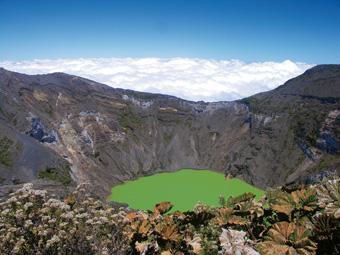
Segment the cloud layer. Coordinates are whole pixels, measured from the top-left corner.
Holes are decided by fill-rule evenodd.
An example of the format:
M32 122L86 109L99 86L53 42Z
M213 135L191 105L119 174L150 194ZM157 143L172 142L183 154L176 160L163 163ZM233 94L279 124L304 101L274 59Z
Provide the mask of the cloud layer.
M172 58L168 59L152 58L81 58L77 59L39 60L13 62L11 61L0 62L0 66L10 70L31 74L37 74L55 72L64 72L84 77L115 87L131 89L139 91L152 92L167 94L194 101L202 100L207 101L234 100L272 89L282 84L289 79L302 73L313 65L303 63L293 62L289 60L281 62L261 62L247 63L237 60L217 60L182 58Z

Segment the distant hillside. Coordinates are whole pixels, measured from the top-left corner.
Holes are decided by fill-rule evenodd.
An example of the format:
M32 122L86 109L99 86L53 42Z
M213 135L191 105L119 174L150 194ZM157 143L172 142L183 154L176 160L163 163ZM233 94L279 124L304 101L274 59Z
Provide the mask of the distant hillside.
M62 185L71 185L78 182L88 181L98 186L98 194L107 195L112 185L141 176L164 170L176 170L182 168L198 168L213 169L242 178L259 187L275 186L290 182L319 180L323 175L331 175L340 169L340 65L321 65L311 69L274 90L233 102L219 102L211 103L186 101L175 97L113 88L90 80L62 73L55 73L43 75L27 75L0 69L0 184L3 190L19 183L31 181L62 191Z

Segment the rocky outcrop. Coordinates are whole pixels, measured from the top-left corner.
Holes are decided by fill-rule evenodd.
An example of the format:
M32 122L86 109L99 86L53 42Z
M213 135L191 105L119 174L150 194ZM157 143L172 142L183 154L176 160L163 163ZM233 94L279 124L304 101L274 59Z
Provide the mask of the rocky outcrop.
M44 127L39 118L32 118L31 123L32 123L32 127L30 131L29 131L26 133L40 142L43 143L53 143L57 142L57 134L55 131L51 131L50 133L45 132Z
M302 180L326 168L336 169L339 162L339 121L337 112L340 108L339 92L340 88L340 66L335 66L314 68L275 90L234 102L192 102L169 96L116 89L82 78L61 73L29 76L0 69L0 128L11 130L1 134L25 142L26 146L31 148L31 154L24 150L12 156L17 165L9 166L0 165L0 176L5 184L11 183L13 176L21 181L33 180L39 177L39 170L46 168L55 168L58 163L69 167L72 178L77 182L90 182L99 187L98 194L107 194L112 186L125 180L162 171L174 171L180 168L209 168L242 178L259 187L275 186L297 180ZM22 156L26 161L18 160ZM317 93L321 88L323 93Z

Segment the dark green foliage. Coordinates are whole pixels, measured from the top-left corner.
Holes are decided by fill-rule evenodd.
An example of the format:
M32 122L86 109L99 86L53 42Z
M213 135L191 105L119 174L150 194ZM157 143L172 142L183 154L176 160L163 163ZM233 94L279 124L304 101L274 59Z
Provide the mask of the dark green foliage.
M53 116L53 107L48 103L44 103L43 108L46 113L51 117Z
M249 98L245 98L240 101L241 102L247 105L252 112L255 113L259 110L259 105L260 101L254 97L247 97Z
M10 149L13 144L13 141L6 137L4 137L0 139L0 164L2 164L8 167L12 166L12 159Z
M70 175L70 170L68 166L67 167L53 168L49 168L49 167L42 171L39 171L38 176L38 178L42 179L46 179L61 183L64 185L67 185L71 183L72 181L72 179Z
M226 204L228 208L229 207L232 208L243 202L246 202L255 198L256 196L255 194L248 192L236 197L234 197L230 196L228 199Z
M335 133L335 138L338 140L340 140L340 116L338 116L335 121L334 124L335 130L334 135Z
M310 146L316 146L316 141L319 135L319 130L327 115L328 111L323 111L317 106L312 103L307 103L300 107L299 107L297 112L293 115L292 119L292 123L293 129L295 136L306 141Z
M2 108L0 106L0 114L5 115L5 114Z
M218 240L220 234L220 230L216 226L210 225L202 227L199 230L199 232L202 236L202 249L201 254L208 254L215 255L219 254L219 248L216 241Z
M338 166L339 168L340 164L340 157L337 155L325 154L318 163L312 168L311 172L320 172L324 170L331 169L333 168L331 167Z
M172 134L166 134L168 133L164 134L164 140L166 144L169 144L171 141L173 137Z
M226 198L224 196L220 195L219 198L219 204L221 207L225 207L227 204Z
M130 111L126 111L128 112L124 112L120 117L119 122L121 126L125 129L135 130L141 126L141 121L138 116L134 114Z

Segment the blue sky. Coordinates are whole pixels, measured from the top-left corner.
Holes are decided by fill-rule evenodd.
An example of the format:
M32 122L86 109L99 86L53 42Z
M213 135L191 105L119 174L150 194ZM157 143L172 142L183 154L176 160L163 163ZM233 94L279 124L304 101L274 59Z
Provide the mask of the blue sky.
M247 62L260 61L282 61L287 59L309 63L340 63L340 1L316 0L260 0L256 1L244 0L233 1L211 0L170 0L166 1L128 0L115 1L87 0L72 1L72 0L45 1L29 0L0 0L0 61L11 61L37 59L108 57L134 57L138 58L151 57L167 58L178 57L216 59L240 59Z

